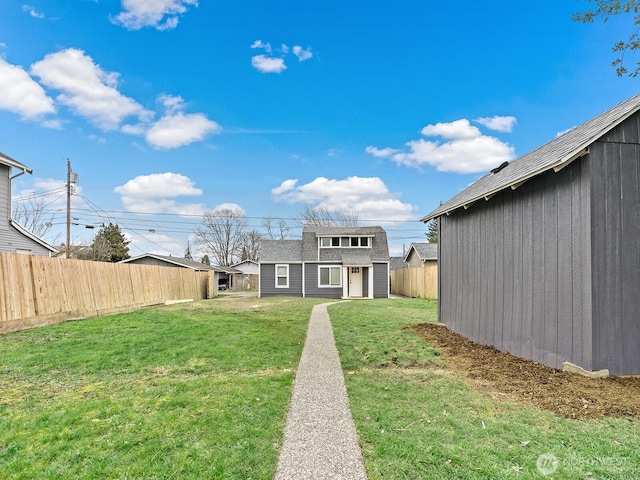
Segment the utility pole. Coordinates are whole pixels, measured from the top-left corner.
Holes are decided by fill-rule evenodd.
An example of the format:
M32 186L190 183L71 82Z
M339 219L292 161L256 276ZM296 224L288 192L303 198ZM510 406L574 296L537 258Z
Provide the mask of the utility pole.
M69 159L67 159L67 178L66 189L67 199L66 222L66 258L71 258L71 237L70 233L71 219L71 200L72 188L71 183L77 183L78 178L76 173L72 172L71 168L71 164Z

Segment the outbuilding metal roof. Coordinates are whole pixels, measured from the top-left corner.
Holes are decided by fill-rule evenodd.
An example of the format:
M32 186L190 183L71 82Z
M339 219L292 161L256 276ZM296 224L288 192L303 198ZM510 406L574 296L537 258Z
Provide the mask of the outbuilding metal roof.
M614 128L632 115L640 110L640 94L629 99L562 135L533 151L515 160L496 173L488 174L478 180L454 197L421 219L425 223L432 219L460 208L467 208L472 204L481 200L489 200L492 196L505 189L509 188L516 189L530 179L552 169L557 172L573 161L588 153L588 147L599 138Z

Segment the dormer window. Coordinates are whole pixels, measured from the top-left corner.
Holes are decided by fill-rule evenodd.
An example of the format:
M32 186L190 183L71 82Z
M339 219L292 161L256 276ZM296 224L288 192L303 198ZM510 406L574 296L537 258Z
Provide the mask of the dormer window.
M322 237L321 240L321 247L340 247L340 237Z
M353 247L368 247L370 246L370 242L369 237L351 237L350 240L350 246Z

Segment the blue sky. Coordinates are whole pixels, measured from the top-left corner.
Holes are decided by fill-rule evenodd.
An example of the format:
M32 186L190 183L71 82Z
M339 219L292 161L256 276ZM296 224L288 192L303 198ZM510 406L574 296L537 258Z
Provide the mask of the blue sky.
M3 0L0 6L0 151L34 169L14 181L14 200L19 201L32 192L46 197L54 226L44 238L57 244L64 239L64 187L67 157L79 177L78 194L73 197L73 242L89 242L95 233L84 226L116 221L128 236L132 256L148 251L182 256L202 213L230 203L243 209L251 227L260 228L263 217L284 218L293 228L295 213L306 205L353 209L363 224L383 225L388 232L392 254L401 254L403 245L425 240L426 227L417 220L492 168L524 154L638 92L638 79L618 78L611 67L613 42L625 37L631 18L587 25L572 23L571 14L590 5L584 1L537 1L535 7L511 1L399 2L344 1L302 2L221 2L213 0Z

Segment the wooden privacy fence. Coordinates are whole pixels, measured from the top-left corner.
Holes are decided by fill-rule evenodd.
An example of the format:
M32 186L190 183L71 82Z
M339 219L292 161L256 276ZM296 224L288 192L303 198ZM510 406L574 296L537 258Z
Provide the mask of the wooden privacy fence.
M259 284L259 275L255 274L234 274L232 281L232 290L236 291L252 289L254 290L258 290Z
M397 294L409 297L417 297L438 299L437 281L438 275L438 269L437 265L428 265L423 267L403 268L390 271L390 283L391 293Z
M207 289L214 285L214 272L198 272L188 269L145 265L119 264L23 255L8 253L0 253L0 334L48 324L57 323L73 318L96 316L126 311L171 300L192 299L197 300L207 298Z

